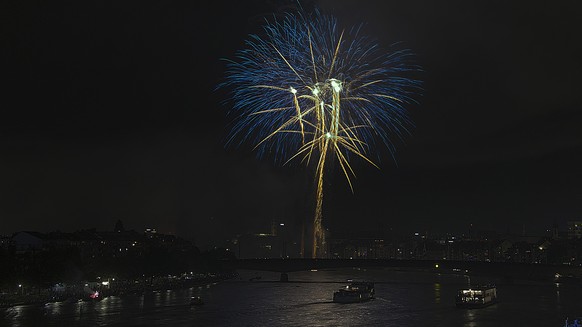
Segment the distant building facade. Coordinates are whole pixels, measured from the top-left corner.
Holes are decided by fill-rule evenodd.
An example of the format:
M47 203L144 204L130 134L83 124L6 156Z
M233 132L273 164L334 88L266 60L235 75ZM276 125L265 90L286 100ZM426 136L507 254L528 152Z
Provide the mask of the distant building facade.
M568 221L567 224L567 235L568 239L578 239L582 238L582 221Z

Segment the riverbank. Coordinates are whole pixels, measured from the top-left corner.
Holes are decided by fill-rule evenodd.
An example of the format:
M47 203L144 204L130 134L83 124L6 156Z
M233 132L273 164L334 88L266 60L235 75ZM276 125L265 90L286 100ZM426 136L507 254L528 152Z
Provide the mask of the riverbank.
M130 280L109 280L106 282L88 282L86 281L73 284L63 284L50 288L29 288L25 290L21 286L17 292L4 292L0 293L0 308L6 308L21 305L41 304L70 301L70 302L83 301L99 301L110 296L140 295L150 292L162 291L176 289L184 289L222 281L237 277L237 272L229 272L227 273L217 273L195 274L180 276L174 276L152 277Z

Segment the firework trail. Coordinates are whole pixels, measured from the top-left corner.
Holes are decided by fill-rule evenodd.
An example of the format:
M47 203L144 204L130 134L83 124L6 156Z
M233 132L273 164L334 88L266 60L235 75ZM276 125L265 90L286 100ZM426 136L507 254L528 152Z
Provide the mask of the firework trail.
M253 35L246 41L246 47L238 51L235 60L229 60L225 82L219 86L230 88L234 104L230 112L233 124L227 143L232 146L252 145L260 158L267 155L284 164L294 160L308 164L313 163L316 179L316 205L313 223L313 240L312 257L318 257L323 247L322 217L324 175L328 161L337 161L353 192L352 178L356 176L350 162L357 157L377 167L370 157L378 146L386 147L392 155L395 149L394 141L407 135L412 124L405 109L420 88L420 81L404 76L421 68L412 63L412 53L406 49L387 53L381 50L375 42L361 33L361 26L347 30L340 30L334 17L324 15L316 11L313 15L300 14L288 14L282 19L266 22L263 36Z

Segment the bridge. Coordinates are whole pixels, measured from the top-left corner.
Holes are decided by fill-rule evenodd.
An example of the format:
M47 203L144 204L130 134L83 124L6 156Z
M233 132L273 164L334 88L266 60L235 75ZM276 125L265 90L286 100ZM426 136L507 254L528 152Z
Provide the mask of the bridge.
M234 269L241 269L277 272L281 273L281 281L287 281L289 273L300 271L345 268L361 268L390 267L437 273L467 273L473 275L483 275L503 278L511 280L518 279L528 280L551 281L555 279L556 274L563 276L571 276L582 279L582 267L567 265L531 264L499 262L465 261L439 260L410 260L388 259L293 259L241 259L228 261L227 267Z

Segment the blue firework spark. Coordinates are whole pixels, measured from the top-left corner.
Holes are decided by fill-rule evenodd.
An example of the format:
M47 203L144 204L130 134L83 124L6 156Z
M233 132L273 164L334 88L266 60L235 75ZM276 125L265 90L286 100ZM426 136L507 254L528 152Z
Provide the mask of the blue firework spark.
M315 12L312 16L301 14L288 14L282 19L266 23L263 36L253 35L246 41L246 47L238 51L235 59L228 61L226 79L221 86L231 89L234 104L230 112L233 124L226 144L233 146L248 144L255 148L259 157L268 155L283 163L295 159L308 161L314 156L327 161L332 157L338 160L348 179L353 172L349 165L351 158L358 157L373 163L369 158L381 144L393 154L395 150L394 140L402 139L413 126L405 106L414 101L414 97L420 89L420 81L406 76L421 69L412 63L413 54L405 49L388 52L383 51L374 40L362 34L361 25L347 30L340 30L336 18Z

